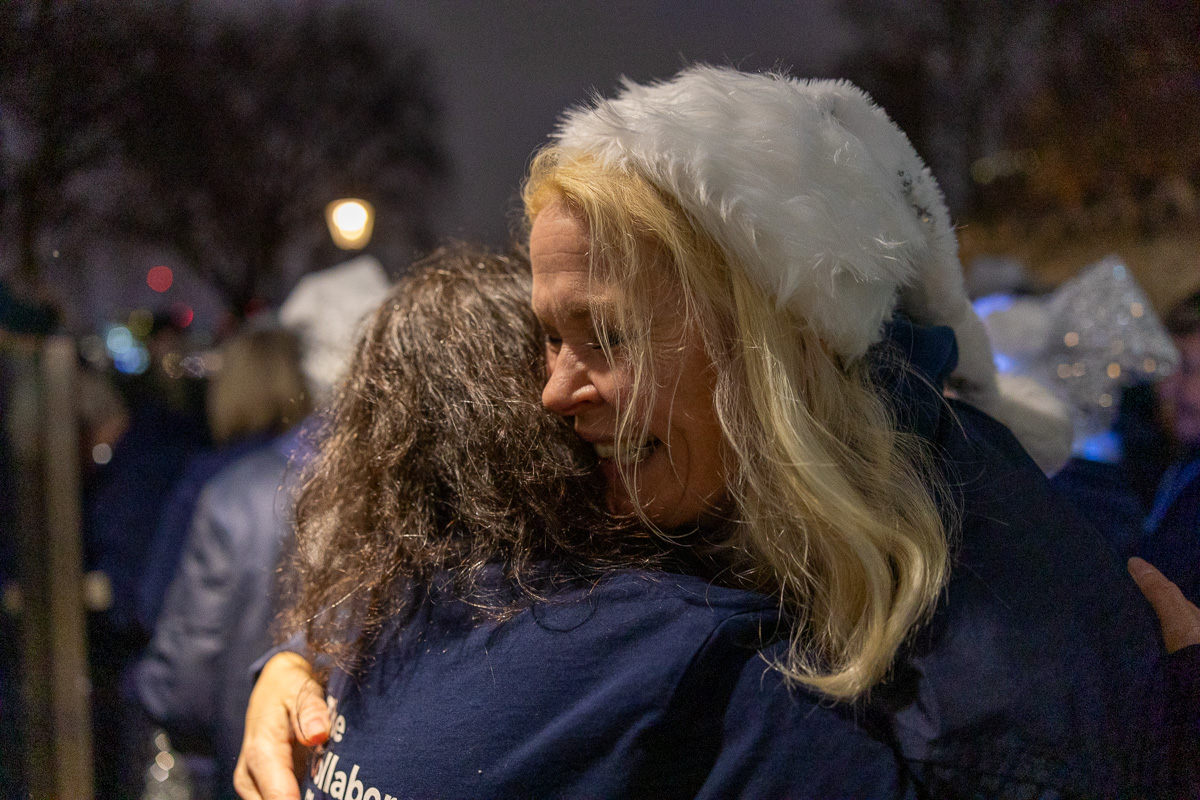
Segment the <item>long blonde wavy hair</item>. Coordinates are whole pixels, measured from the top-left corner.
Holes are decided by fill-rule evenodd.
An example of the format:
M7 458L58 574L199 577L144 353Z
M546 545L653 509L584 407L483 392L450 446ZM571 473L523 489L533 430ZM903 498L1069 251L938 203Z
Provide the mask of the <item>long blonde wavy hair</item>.
M828 349L805 321L777 307L670 196L641 177L550 146L537 153L522 192L528 226L544 208L561 201L588 221L592 279L619 289L621 302L592 309L601 344L609 359L623 359L630 376L629 394L618 410L617 447L646 438L645 410L656 392L656 343L651 339L652 321L661 312L663 271L682 294L684 325L697 329L717 374L714 404L728 450L728 533L721 542L735 568L736 582L776 595L791 624L788 654L774 666L791 680L839 700L856 699L885 677L903 640L930 614L948 574L948 528L954 528L952 511L944 524L938 510L944 484L922 439L899 430L889 400L874 383L868 358L845 362ZM635 486L637 463L620 468L627 487ZM621 353L612 351L610 331L620 332ZM618 451L617 464L624 465L629 457Z

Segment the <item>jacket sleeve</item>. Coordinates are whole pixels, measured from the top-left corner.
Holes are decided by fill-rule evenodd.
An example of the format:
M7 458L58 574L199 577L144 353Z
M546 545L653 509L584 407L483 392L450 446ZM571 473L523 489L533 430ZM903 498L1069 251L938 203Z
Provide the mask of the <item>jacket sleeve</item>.
M237 508L219 500L211 486L205 489L197 506L177 575L171 584L151 643L137 669L135 678L138 698L151 717L164 725L173 736L203 735L213 737L226 649L232 625L237 618L235 585L238 573L231 533Z

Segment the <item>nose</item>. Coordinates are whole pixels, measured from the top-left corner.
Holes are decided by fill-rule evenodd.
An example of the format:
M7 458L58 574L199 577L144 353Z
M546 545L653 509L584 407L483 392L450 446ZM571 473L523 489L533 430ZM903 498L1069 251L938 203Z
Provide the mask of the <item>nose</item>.
M599 405L601 401L600 393L586 364L574 352L571 347L563 347L559 352L548 364L548 377L542 393L542 404L547 410L565 417L575 416L589 407Z

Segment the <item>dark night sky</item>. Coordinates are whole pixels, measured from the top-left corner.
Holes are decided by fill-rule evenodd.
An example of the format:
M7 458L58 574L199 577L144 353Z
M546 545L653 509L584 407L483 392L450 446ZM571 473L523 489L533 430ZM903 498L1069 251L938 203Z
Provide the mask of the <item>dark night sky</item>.
M687 62L702 61L732 64L747 68L788 67L801 76L829 72L837 55L850 43L845 25L836 17L831 0L711 2L684 2L680 0L611 0L607 2L492 2L446 0L395 4L393 13L412 38L427 49L443 92L447 142L454 165L453 197L445 211L444 233L502 245L507 239L517 185L531 152L544 141L562 108L586 99L593 90L610 94L622 75L638 80L670 76Z
M835 0L727 0L606 0L594 2L563 0L436 0L377 0L371 12L391 15L399 31L425 50L443 102L444 139L454 169L447 199L440 206L438 233L444 238L465 238L498 246L506 245L517 212L516 191L530 155L544 141L564 107L586 100L594 90L610 95L622 75L638 80L669 77L685 64L700 61L754 68L784 67L801 76L829 74L837 57L850 43L849 27L834 13ZM158 308L177 300L195 308L196 329L211 330L221 317L221 306L208 286L186 269L176 269L176 283L167 295L157 295L145 286L146 269L157 262L183 266L165 253L97 247L82 274L51 270L49 277L68 306L74 330L93 330L137 307ZM261 14L262 4L243 0L206 0L210 13L245 15ZM290 275L327 265L287 265ZM311 0L273 0L284 5L298 5Z

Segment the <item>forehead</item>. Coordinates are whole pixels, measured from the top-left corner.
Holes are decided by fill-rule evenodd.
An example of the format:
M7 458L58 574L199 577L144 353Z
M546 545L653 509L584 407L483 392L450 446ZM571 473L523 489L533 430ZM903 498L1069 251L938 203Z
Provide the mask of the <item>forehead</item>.
M669 270L663 268L663 254L649 242L638 242L635 272L639 279L630 274L629 265L620 266L600 259L594 264L589 226L585 217L561 200L545 208L534 221L529 244L532 269L532 304L535 312L543 322L563 327L573 320L590 324L593 317L604 317L610 320L620 319L635 305L641 306L631 291L652 299L650 307L642 309L651 327L679 323L682 305L681 293ZM616 279L614 273L633 280L640 288Z
M610 293L608 284L592 278L590 258L591 247L586 219L560 202L551 205L541 212L535 220L530 234L530 253L533 283L533 307L540 317L563 321L574 318L588 318L597 302L608 302Z

